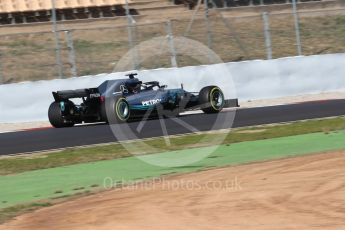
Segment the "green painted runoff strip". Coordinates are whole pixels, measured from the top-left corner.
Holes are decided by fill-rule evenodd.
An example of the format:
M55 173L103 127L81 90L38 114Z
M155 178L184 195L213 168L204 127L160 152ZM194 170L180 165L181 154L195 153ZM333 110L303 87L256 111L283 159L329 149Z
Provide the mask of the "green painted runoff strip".
M210 151L213 147L199 148L148 155L142 158L146 161L133 157L90 163L73 165L64 167L55 168L32 171L14 175L0 176L0 209L22 203L28 203L40 200L78 193L83 191L95 189L95 184L102 188L105 181L108 187L111 181L116 182L122 181L131 182L142 179L147 179L171 173L183 173L196 171L211 167L216 167L268 160L319 152L334 150L345 149L345 131L339 132L332 132L328 134L322 133L318 133L247 142L243 142L229 145L221 145L212 153L199 161L187 166L175 167L161 167L146 163L147 161L151 162L157 159L175 163L182 159L187 161L196 157L200 157L206 152Z

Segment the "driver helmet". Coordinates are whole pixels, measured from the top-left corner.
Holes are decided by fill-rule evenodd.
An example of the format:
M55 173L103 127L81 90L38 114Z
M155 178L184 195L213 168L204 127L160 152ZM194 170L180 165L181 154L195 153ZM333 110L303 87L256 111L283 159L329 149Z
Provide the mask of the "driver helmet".
M140 92L141 88L141 82L139 81L132 81L134 82L130 82L127 86L129 92L132 93L136 93Z

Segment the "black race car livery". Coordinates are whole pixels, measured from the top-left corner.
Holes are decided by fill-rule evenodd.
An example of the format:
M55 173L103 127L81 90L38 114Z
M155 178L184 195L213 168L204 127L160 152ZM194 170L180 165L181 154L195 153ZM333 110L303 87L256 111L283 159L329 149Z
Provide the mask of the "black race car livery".
M48 116L51 124L56 128L69 127L76 125L74 124L103 122L114 123L120 123L129 121L135 119L158 117L173 117L177 116L182 112L190 110L201 110L206 113L219 113L225 107L238 106L237 100L226 100L222 91L218 86L209 86L205 87L198 92L189 92L183 89L183 87L176 89L167 89L167 85L161 85L156 81L142 83L139 79L135 78L136 74L129 74L127 79L113 80L105 81L97 88L61 91L53 92L53 96L55 100L49 107ZM71 100L81 98L81 103L77 104Z

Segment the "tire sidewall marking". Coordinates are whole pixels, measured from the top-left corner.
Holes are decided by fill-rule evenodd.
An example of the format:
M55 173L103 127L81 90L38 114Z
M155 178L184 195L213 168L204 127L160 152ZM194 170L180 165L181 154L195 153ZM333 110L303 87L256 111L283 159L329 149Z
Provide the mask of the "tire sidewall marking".
M130 111L129 106L125 98L119 98L115 104L115 111L117 118L121 120L122 121L127 121L130 115ZM121 103L125 103L128 109L128 115L126 117L125 119L122 115L121 115L119 111L120 110L119 106L120 108Z
M213 87L211 91L210 92L209 97L210 99L210 103L213 109L219 111L221 110L224 104L224 97L222 92L219 87ZM216 106L213 101L213 95L214 91L215 91L218 90L221 95L222 95L223 99L222 105L218 108Z

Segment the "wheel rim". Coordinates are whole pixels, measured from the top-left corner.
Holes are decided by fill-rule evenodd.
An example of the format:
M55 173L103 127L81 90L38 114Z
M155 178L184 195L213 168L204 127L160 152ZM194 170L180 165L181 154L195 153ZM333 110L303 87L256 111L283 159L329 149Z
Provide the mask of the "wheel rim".
M122 120L127 120L129 116L129 107L127 102L123 100L119 100L116 107L116 112L118 117Z
M224 96L222 92L217 89L217 90L214 91L211 95L211 103L214 108L218 110L222 108L224 104Z

